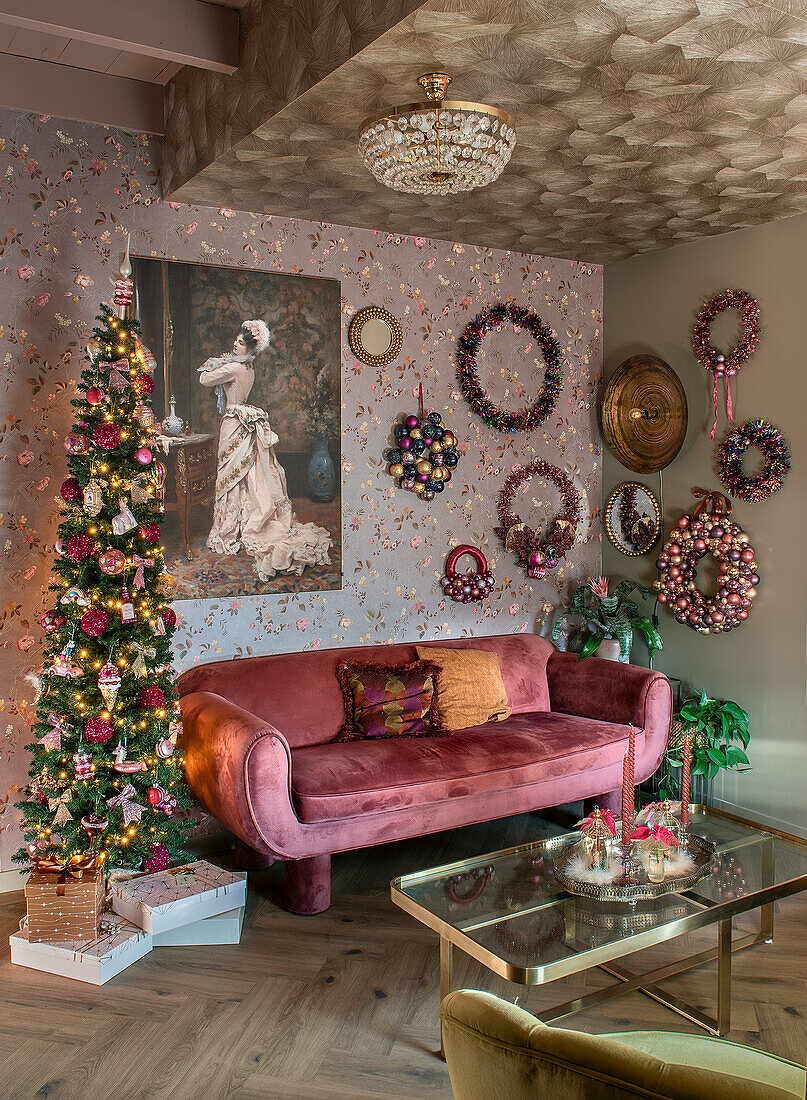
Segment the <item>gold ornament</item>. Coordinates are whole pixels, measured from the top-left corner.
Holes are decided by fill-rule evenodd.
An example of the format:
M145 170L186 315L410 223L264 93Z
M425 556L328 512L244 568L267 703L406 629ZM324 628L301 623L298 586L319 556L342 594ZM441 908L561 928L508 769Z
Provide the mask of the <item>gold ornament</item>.
M422 495L425 491L425 484L420 482L416 482L414 486L414 492L418 495Z
M419 428L414 428L409 431L409 435L411 439L419 440L422 439L422 430Z
M422 459L417 462L416 467L418 473L425 474L430 474L432 469L431 463L428 460Z
M404 472L404 467L402 463L395 463L390 465L389 470L390 475L394 477L399 478L403 476Z
M438 440L434 440L430 447L430 451L436 454L442 452L443 448L443 444Z
M449 432L445 432L442 440L442 444L443 448L449 448L453 446L456 441L453 433Z

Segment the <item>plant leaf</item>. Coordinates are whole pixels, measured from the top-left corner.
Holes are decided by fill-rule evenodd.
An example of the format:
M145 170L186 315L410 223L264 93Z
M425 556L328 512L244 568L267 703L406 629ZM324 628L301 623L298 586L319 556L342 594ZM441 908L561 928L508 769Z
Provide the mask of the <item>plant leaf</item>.
M602 634L594 634L587 639L583 646L577 661L582 661L593 654L604 639Z
M750 762L745 752L737 747L729 747L726 751L726 760L728 766L733 766L739 763L748 764L750 767Z
M718 748L707 746L706 753L710 761L719 767L725 767L727 763L726 754Z

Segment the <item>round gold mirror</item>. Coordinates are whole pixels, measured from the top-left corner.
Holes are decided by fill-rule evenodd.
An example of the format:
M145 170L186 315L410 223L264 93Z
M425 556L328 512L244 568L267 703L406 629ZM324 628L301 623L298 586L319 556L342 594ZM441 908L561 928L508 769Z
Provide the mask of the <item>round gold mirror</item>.
M637 482L626 482L616 486L605 505L605 522L609 539L620 552L629 556L639 556L649 552L661 533L662 520L659 502L654 493L646 486Z
M352 320L348 333L349 345L354 355L363 363L376 366L391 363L402 349L402 332L400 324L396 318L386 310L377 306L369 306L357 312Z

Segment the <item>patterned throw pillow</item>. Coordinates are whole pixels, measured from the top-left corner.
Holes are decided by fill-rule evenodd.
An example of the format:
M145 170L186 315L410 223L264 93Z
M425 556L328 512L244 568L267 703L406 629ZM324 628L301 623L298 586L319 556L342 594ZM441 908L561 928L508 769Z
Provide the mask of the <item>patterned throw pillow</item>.
M418 737L438 735L445 732L439 722L436 705L439 671L439 666L431 662L420 660L399 667L367 663L343 664L338 667L337 674L342 691L346 717L346 723L336 740L347 741L367 738Z

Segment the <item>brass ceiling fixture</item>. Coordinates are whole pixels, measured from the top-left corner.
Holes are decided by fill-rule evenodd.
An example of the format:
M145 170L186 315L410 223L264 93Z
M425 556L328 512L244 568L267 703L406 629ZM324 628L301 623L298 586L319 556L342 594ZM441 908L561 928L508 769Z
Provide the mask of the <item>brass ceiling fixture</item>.
M513 118L500 109L475 102L446 100L445 95L452 78L448 74L438 72L421 75L417 82L424 90L427 101L388 109L366 119L359 131L359 152L370 171L384 185L401 192L432 195L453 194L485 186L497 179L510 159L516 142Z

